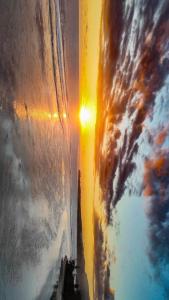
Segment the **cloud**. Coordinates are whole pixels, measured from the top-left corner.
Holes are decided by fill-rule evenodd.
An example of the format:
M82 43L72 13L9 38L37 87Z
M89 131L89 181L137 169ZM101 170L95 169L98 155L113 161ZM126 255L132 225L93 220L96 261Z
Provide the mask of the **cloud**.
M104 204L96 206L102 207L106 217L106 225L113 224L113 214L126 189L131 190L128 184L130 178L139 167L138 160L143 158L140 152L145 132L146 121L153 119L155 100L158 93L162 88L169 73L168 40L169 24L168 26L169 4L164 1L145 1L144 6L142 1L130 1L130 6L128 1L107 1L103 9L102 26L102 37L100 41L100 61L98 81L98 112L96 126L96 135L95 154L96 169L101 189L101 199ZM158 265L157 270L162 265L168 264L169 254L167 247L169 243L169 222L169 201L168 197L169 191L169 159L168 150L162 151L160 147L164 144L167 136L168 127L159 130L155 137L149 135L150 148L156 152L145 161L144 186L144 194L147 199L146 211L150 222L149 234L151 243L149 256L154 266ZM106 243L106 234L102 225L102 216L98 220L96 215L95 224L95 243L96 293L105 296L105 289L109 284L109 270L108 251ZM141 187L138 192L134 182L136 193L140 195ZM167 286L168 280L163 279Z
M98 119L96 130L97 137L96 143L96 168L100 178L100 184L103 194L103 199L107 208L107 223L111 223L111 207L115 207L123 195L127 185L127 180L136 169L135 158L139 150L139 146L138 142L144 130L144 121L153 114L154 101L157 93L161 88L169 71L168 63L169 59L167 55L168 51L167 44L169 27L168 22L169 5L158 1L152 7L152 3L146 3L142 10L146 10L146 14L143 18L141 11L140 2L135 3L131 2L131 7L126 7L127 4L117 1L110 4L108 0L103 10L102 29L105 38L100 40L101 46L100 59L101 63L99 71L98 88ZM162 143L165 138L166 132L161 132L157 138L156 143ZM115 15L118 9L120 17L118 21L114 24ZM117 6L115 11L108 8L112 5ZM149 15L155 23L149 22ZM115 37L118 31L118 38ZM110 77L108 80L104 78Z
M160 131L156 137L155 142L157 145L162 145L164 142L167 136L169 128L168 127L166 128L167 127L164 128Z
M160 149L154 153L150 159L146 159L144 167L145 168L144 175L144 185L145 205L146 213L148 217L149 223L149 230L148 234L150 243L148 252L149 258L151 262L155 269L156 275L168 291L169 286L169 282L163 273L166 266L169 266L169 206L169 149L164 150Z

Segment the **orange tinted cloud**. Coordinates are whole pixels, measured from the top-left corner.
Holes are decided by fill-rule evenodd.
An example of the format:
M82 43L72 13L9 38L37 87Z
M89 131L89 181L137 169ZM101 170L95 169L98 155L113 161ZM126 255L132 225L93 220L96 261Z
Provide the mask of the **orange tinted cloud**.
M168 129L169 128L162 130L157 136L155 140L156 144L158 145L162 145L164 142L166 138Z

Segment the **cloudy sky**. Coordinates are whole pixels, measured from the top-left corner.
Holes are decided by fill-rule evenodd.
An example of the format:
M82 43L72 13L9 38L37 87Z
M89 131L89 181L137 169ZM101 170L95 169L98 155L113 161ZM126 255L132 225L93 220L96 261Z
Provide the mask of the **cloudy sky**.
M169 7L165 1L146 1L118 1L104 1L103 9L101 49L99 71L98 115L96 133L96 167L100 190L96 198L95 210L99 219L96 226L103 235L101 251L106 258L102 264L101 273L96 269L96 278L107 278L107 265L110 269L109 289L114 291L115 299L168 299L169 288L168 275L169 270L168 241L168 159L169 151L168 122L168 91L169 73L168 22ZM96 284L96 293L99 288ZM105 285L103 284L103 294ZM98 262L96 258L96 267Z

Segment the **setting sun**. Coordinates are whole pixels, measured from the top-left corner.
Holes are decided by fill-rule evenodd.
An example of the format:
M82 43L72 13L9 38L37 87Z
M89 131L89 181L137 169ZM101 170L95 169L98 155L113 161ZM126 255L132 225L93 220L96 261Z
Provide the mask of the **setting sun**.
M80 118L81 124L84 128L91 120L91 113L90 109L85 106L82 106L80 112Z
M91 126L95 125L95 121L96 115L95 109L93 107L89 107L82 105L80 111L80 116L79 114L80 120L80 122L82 127L86 127L90 125Z

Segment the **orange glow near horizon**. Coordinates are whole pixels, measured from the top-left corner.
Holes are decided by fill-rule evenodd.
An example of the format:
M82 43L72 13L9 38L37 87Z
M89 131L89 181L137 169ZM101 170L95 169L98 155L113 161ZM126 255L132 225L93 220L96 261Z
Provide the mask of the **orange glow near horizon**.
M80 3L80 120L81 124L80 145L80 159L81 181L81 204L82 226L82 232L84 249L85 263L85 269L89 285L90 300L94 300L94 222L93 218L94 208L94 177L95 167L94 160L95 138L95 126L97 107L97 80L98 74L99 52L99 44L100 26L101 18L102 0L93 1L87 0L82 0Z

